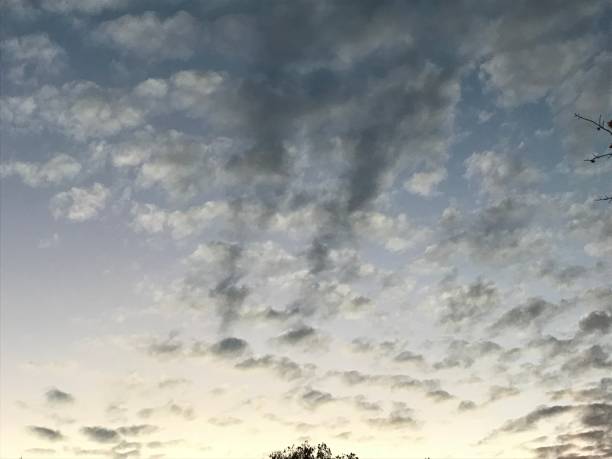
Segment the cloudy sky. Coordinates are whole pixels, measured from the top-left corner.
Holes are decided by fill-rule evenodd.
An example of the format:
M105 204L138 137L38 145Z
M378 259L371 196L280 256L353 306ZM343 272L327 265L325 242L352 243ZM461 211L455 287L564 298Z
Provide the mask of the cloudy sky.
M0 457L113 458L255 458L306 438L364 458L435 457L507 458L612 457L612 207L593 199L612 191L612 161L584 162L585 157L606 152L612 137L572 115L612 118L611 4L604 1L421 2L365 1L2 0L1 131L2 151Z

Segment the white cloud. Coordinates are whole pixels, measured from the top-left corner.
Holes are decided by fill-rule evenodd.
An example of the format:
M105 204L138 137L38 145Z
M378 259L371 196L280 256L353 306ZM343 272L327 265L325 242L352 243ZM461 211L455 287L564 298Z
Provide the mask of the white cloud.
M132 226L136 231L146 232L152 234L159 233L168 230L174 239L180 239L194 235L202 232L215 220L221 218L227 218L230 214L230 209L227 203L220 201L210 201L201 206L193 207L185 211L167 211L152 204L135 204L131 211L134 218Z
M41 239L38 244L38 248L43 249L47 249L54 248L58 246L59 246L60 241L60 237L58 233L54 233L52 236L45 238Z
M128 53L144 59L154 60L173 59L187 59L193 55L202 33L198 20L185 11L179 11L173 16L161 20L154 12L146 12L140 16L127 15L100 24L94 32L95 39L102 43L115 47L121 52Z
M466 168L466 172L465 176L469 179L478 181L481 186L481 192L493 195L501 195L505 194L510 190L536 184L543 178L537 169L520 158L516 156L492 151L487 151L479 153L473 153L465 162Z
M44 163L13 161L0 165L0 176L5 177L14 175L19 177L28 185L34 187L58 184L65 181L76 177L81 170L81 165L75 159L68 155L64 154L59 154L48 161Z
M496 53L488 60L481 65L481 77L492 87L499 91L498 101L501 106L508 107L515 107L521 104L535 101L547 95L556 88L573 72L583 66L596 50L592 36L559 43L541 44L528 48Z
M74 13L89 14L97 14L105 10L119 9L128 6L133 0L42 0L41 7L45 10L60 14Z
M480 124L485 123L490 120L493 116L494 114L493 112L489 112L485 110L481 110L478 114L478 123Z
M2 52L3 69L9 81L15 84L35 84L46 77L58 75L65 67L67 55L63 48L51 40L47 34L41 33L14 37L1 41L0 48Z
M29 96L3 98L2 120L5 125L16 130L37 131L48 129L57 130L80 141L95 138L101 138L115 135L124 129L133 128L143 123L145 111L130 100L128 95L116 90L103 88L92 82L77 81L65 84L59 87L45 86Z
M441 168L430 172L422 172L413 174L411 178L404 184L404 188L411 193L427 197L432 196L436 194L436 187L447 178L447 173L445 169Z
M94 183L90 188L81 188L73 187L68 191L59 193L52 198L50 205L52 214L56 219L61 218L79 222L89 220L97 217L100 211L103 210L110 195L109 189L99 183Z

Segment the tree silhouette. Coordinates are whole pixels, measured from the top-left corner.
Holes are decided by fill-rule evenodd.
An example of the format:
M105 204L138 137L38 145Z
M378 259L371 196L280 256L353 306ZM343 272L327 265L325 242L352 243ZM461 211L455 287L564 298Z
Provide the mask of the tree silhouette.
M612 120L608 121L604 126L601 115L597 121L583 116L575 112L574 116L591 124L595 127L597 131L603 131L612 136ZM595 154L589 159L584 160L591 163L595 163L599 160L606 158L608 159L612 159L612 151L607 153L599 154ZM612 203L612 195L606 195L595 200L597 201L607 201ZM612 144L607 148L612 149Z
M305 442L297 447L293 445L284 449L285 450L272 452L269 456L270 459L358 459L358 457L353 453L338 455L334 456L328 446L324 443L320 443L317 447L312 446L307 442Z

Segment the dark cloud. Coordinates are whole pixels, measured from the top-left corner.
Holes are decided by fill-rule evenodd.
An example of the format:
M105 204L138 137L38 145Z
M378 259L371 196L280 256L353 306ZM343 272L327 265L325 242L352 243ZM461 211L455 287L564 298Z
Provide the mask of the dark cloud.
M353 400L354 403L357 408L364 411L378 411L382 410L380 403L372 402L367 400L365 396L360 394L354 397Z
M424 363L424 359L422 355L420 354L416 354L410 351L403 351L401 352L395 356L393 360L397 362L405 362Z
M453 399L455 397L454 396L450 394L450 393L444 390L436 390L426 393L427 397L435 401L436 402L441 402Z
M541 407L534 410L524 417L506 423L500 430L504 432L520 432L528 430L534 427L540 420L544 420L570 412L576 409L572 406L568 406L556 405L555 406Z
M567 339L559 339L553 336L549 335L544 337L533 340L528 343L526 347L540 349L546 357L551 358L570 354L574 352L577 344L573 338Z
M539 320L545 318L549 317L557 311L557 306L541 298L530 298L526 303L511 309L502 315L492 326L493 329L501 329L515 327L522 329L529 326Z
M113 443L119 441L121 438L118 432L114 430L98 426L88 426L81 428L81 432L89 439L96 442L103 443Z
M584 317L580 320L579 325L580 330L586 333L593 333L595 332L608 333L612 327L612 314L605 311L593 311Z
M454 286L444 289L445 307L441 317L441 322L457 327L472 323L480 318L496 306L499 300L499 292L494 282L484 280L479 278L470 284L459 286Z
M520 394L522 392L518 388L511 386L492 386L489 390L489 402L493 402L505 398L515 396Z
M535 276L551 279L557 286L566 286L574 284L577 281L586 277L590 270L584 266L578 265L563 266L551 259L548 259L538 264L535 272Z
M612 431L612 404L600 403L595 403L584 406L581 420L584 425L590 427L604 427Z
M240 245L223 241L214 241L205 245L207 252L203 260L205 264L201 267L205 270L201 273L199 265L188 279L189 284L194 287L199 294L201 287L208 288L208 296L212 301L221 320L221 329L226 329L234 322L240 318L243 304L250 293L249 287L241 283L245 274L244 270L240 263L245 251Z
M192 420L196 417L194 409L190 406L185 406L179 405L175 403L169 403L166 408L169 413L173 415L181 417L187 420Z
M245 370L261 368L273 370L272 371L283 379L292 380L298 379L310 374L314 371L315 366L311 364L305 365L301 365L285 356L280 357L269 354L259 357L250 357L236 364L235 368Z
M56 388L52 388L45 393L46 400L50 403L57 404L69 404L74 402L74 397L70 394L62 391Z
M472 410L476 409L477 407L476 403L470 400L462 400L459 404L457 408L459 412L471 411Z
M34 435L42 439L50 441L60 441L65 439L64 435L60 431L45 427L39 426L28 426L28 431Z
M237 357L243 354L249 347L248 343L244 340L239 338L233 337L228 337L219 341L210 347L210 351L215 355L221 357Z
M300 395L300 400L304 405L310 409L315 409L323 405L335 400L335 398L332 394L313 389L308 389Z
M159 430L159 427L153 425L147 424L141 424L137 425L123 426L116 429L119 434L126 436L136 436L150 434L155 432Z
M609 353L600 345L594 345L579 353L578 355L567 360L562 366L562 370L569 372L571 374L576 374L583 371L591 369L607 369L612 368L612 360Z
M183 343L177 337L179 332L171 332L168 337L168 338L162 341L154 341L148 346L147 351L150 355L160 357L170 357L179 355L183 350Z
M312 342L316 338L318 334L316 330L312 327L307 325L302 325L292 328L284 332L275 339L280 343L294 345L302 344L307 341Z
M534 203L526 202L509 197L480 209L466 216L455 208L449 208L444 212L440 221L441 241L428 249L427 256L435 260L443 259L456 254L466 254L476 261L497 266L510 264L545 256L549 250L549 246L543 238L543 234L537 231L533 223L534 217L537 211Z
M417 423L412 416L412 410L403 403L401 402L394 402L394 407L386 417L371 418L367 420L368 424L381 429L393 429L416 428Z
M447 355L444 359L434 364L433 368L439 370L458 367L469 368L481 359L492 356L498 356L503 352L503 348L498 344L492 341L481 341L473 343L463 340L453 340L448 346Z
M344 371L329 371L326 376L333 377L338 377L345 384L349 386L362 385L377 385L397 390L413 390L422 391L426 394L430 392L440 390L438 380L422 380L416 379L404 374L369 374L360 372L356 370L348 370Z

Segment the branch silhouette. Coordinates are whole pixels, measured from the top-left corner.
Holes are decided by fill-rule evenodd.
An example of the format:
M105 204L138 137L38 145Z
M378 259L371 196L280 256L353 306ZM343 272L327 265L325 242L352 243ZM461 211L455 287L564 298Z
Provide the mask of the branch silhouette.
M578 113L574 113L574 116L591 124L594 125L597 131L602 131L606 132L612 136L612 120L609 120L605 125L602 121L601 114L597 121L590 118L583 116ZM607 153L597 154L593 155L590 159L585 159L584 161L592 163L596 163L598 160L606 158L608 159L612 159L612 151ZM612 196L608 195L604 195L604 196L597 199L594 201L606 201L612 203ZM608 148L612 149L612 144L610 144Z

